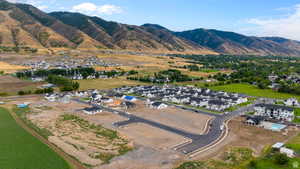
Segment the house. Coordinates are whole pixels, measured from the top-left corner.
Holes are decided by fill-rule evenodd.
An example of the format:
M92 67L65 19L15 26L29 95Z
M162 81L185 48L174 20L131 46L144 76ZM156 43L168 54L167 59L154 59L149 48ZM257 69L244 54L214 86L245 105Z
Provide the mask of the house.
M129 101L133 102L137 100L134 96L124 96L123 99Z
M86 114L91 115L95 115L95 114L103 112L104 111L100 108L96 107L91 107L89 108L84 108L82 111Z
M291 158L295 157L295 153L294 150L288 148L282 147L280 149L280 153L285 154L289 157Z
M231 106L226 103L226 102L219 100L209 100L208 103L208 108L212 110L221 111L222 111L230 107Z
M278 150L284 146L284 143L280 142L275 143L272 147L273 149Z
M71 97L71 95L67 94L62 95L59 99L59 101L65 104L70 103Z
M46 84L43 85L39 87L42 89L46 89L55 87L55 85L50 83Z
M57 98L57 94L46 94L44 98L49 101L51 102L55 102Z
M261 116L248 116L247 118L246 116L246 121L244 123L248 125L256 126L260 125L263 120L264 122L264 118Z
M125 102L121 102L123 103L121 104L126 110L129 109L136 107L136 104L132 102L127 101L123 101Z
M92 102L96 102L101 100L102 97L103 96L95 92L93 92L90 98Z
M289 122L293 121L294 117L295 117L294 113L294 109L289 107L277 105L267 104L258 104L254 106L255 111L255 115L258 116L268 117L269 118L282 121L289 121Z
M106 97L102 97L100 101L103 103L112 103L113 101L113 99Z
M150 108L156 109L160 109L158 110L163 109L164 109L168 107L168 105L161 102L154 102L150 104Z
M285 99L284 104L287 106L298 106L299 104L298 100L295 98L290 98L286 100Z

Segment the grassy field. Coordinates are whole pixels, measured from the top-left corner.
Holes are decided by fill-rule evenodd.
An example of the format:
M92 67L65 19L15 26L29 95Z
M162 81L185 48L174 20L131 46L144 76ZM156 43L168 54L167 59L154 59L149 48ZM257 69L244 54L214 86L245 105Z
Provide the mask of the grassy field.
M80 90L95 89L103 90L108 89L116 88L124 86L129 86L144 85L148 85L150 84L140 83L142 82L128 80L124 77L118 77L120 78L106 79L101 79L83 80L78 80L78 81L80 84Z
M263 97L279 99L285 99L293 97L298 98L296 99L300 100L300 96L294 95L293 94L281 93L274 91L270 89L260 89L252 85L246 84L228 84L230 85L217 86L209 87L213 90L216 90L229 92L233 92L245 94L251 96L259 97Z
M300 153L300 133L299 135L290 140L287 144L287 147L293 149L295 152Z
M65 161L53 151L46 145L39 141L39 140L28 133L16 123L7 110L3 108L0 108L0 131L1 135L0 144L0 168L15 169L68 169L70 168L66 161Z

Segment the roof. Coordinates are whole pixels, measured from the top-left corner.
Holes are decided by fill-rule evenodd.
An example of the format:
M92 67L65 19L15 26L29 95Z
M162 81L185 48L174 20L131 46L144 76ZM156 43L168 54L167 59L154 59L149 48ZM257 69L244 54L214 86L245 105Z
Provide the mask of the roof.
M132 96L125 96L124 99L128 100L132 100L136 98Z
M294 111L294 109L290 107L278 105L270 104L258 104L254 106L257 107L265 107L267 109L283 109L289 111Z
M284 143L280 142L278 142L271 147L273 148L278 148L278 149L284 146Z
M151 104L153 105L151 106L158 107L161 105L165 103L159 102L155 102Z
M102 110L100 108L96 107L88 107L90 108L85 108L82 110L90 112L95 111L97 111Z

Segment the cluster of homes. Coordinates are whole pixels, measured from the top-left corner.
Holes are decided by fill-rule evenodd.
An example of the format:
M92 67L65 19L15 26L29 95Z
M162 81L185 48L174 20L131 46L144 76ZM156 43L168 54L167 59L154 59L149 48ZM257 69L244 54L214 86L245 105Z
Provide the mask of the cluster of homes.
M48 61L44 60L40 61L30 61L23 64L23 66L31 67L33 70L37 70L60 69L70 69L80 67L84 67L103 66L107 67L114 66L120 66L120 64L109 63L102 60L97 57L76 58L73 58L69 56L64 56L57 60L53 61Z
M249 125L258 126L269 130L276 131L281 131L287 127L287 125L290 125L296 117L295 115L294 108L286 106L270 104L258 104L254 106L254 114L251 116L247 116L246 119L245 123Z
M201 107L212 110L219 111L224 111L231 107L248 101L247 96L239 94L223 92L219 91L213 91L209 89L181 86L176 86L167 85L163 86L143 86L116 88L115 91L121 93L135 94L152 99L161 100L165 102L170 102L178 104L182 104L189 105L195 107Z

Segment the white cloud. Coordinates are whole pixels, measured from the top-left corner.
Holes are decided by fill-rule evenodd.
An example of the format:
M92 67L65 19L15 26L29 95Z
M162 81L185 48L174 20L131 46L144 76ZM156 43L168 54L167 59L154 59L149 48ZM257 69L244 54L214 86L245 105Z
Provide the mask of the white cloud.
M264 19L254 18L247 20L248 23L254 25L254 27L250 29L255 30L255 31L257 35L262 36L279 36L297 40L300 40L300 4L296 4L293 8L292 12L285 15L285 16L278 18Z
M72 7L72 11L77 12L78 12L90 15L99 15L103 14L106 15L110 15L115 14L122 13L122 9L121 7L109 4L103 5L102 6L98 6L94 4L89 2L84 2L86 3L83 3L76 5Z
M86 13L95 12L97 10L97 6L95 4L91 3L87 3L89 2L85 3L82 3L78 5L74 6L73 6L72 10L78 12Z
M113 5L102 5L104 6L100 6L98 9L98 12L101 14L111 15L114 14L122 13L122 11L121 7Z

